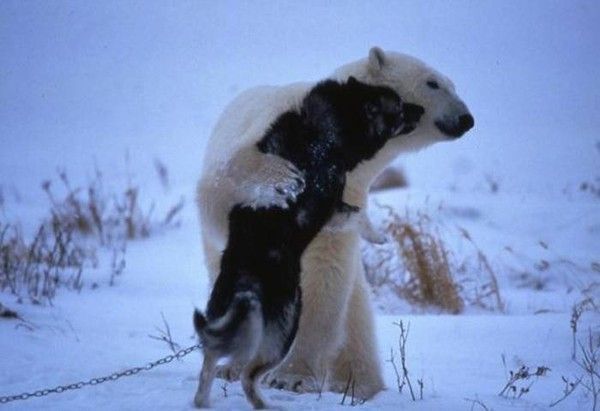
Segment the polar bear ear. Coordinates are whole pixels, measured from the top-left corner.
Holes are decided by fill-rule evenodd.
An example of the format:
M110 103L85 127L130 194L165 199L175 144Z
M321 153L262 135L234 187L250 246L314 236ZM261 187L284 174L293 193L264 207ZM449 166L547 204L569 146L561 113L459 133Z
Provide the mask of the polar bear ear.
M369 52L369 56L368 60L370 69L375 72L380 71L386 63L386 59L385 52L381 48L377 47L372 47Z

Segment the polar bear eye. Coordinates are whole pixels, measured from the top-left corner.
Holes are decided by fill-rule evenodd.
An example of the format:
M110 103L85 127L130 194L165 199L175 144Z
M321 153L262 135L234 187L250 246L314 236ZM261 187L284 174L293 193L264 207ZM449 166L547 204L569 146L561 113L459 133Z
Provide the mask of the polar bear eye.
M439 85L436 81L432 80L429 81L428 80L426 84L431 88L434 89L439 89Z

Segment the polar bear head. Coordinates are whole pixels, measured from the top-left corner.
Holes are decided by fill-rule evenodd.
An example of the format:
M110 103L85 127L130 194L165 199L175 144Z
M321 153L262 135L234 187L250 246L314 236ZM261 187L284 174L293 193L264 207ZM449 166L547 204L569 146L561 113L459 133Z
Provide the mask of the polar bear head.
M346 80L350 75L368 84L388 86L395 90L405 102L415 103L425 108L425 113L416 129L411 133L401 139L390 140L388 151L393 157L402 151L417 150L438 141L452 140L460 137L473 127L474 119L466 105L457 94L453 83L448 78L412 56L394 52L386 52L375 46L370 51L367 58L343 66L334 72L333 77L339 80Z

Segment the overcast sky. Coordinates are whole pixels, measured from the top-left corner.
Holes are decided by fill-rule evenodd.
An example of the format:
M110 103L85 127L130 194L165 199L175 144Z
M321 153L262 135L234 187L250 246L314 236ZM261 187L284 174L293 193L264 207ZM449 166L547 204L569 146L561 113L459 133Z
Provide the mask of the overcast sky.
M0 2L0 151L0 184L25 172L41 177L58 166L84 167L93 159L110 164L128 148L140 163L159 155L185 179L196 178L205 139L224 105L243 89L258 84L278 84L323 78L340 65L364 56L372 45L413 54L452 78L476 118L476 128L460 141L439 145L407 159L414 183L445 186L463 175L495 174L509 185L527 190L544 179L560 186L599 174L600 153L594 146L600 139L600 75L600 3L596 1L487 1L427 2L401 1L379 2L263 2L7 1Z

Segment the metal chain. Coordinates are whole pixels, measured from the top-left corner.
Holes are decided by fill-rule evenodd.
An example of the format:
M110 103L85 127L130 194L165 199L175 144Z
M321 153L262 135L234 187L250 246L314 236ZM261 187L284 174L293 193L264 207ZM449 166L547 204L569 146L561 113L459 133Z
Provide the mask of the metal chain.
M92 386L104 383L110 381L115 381L122 377L127 377L135 375L142 371L149 371L155 367L169 363L176 359L181 359L194 351L201 348L200 343L181 350L173 354L149 363L141 367L134 367L120 372L116 372L110 375L96 378L92 378L86 381L82 381L66 385L63 385L48 389L43 389L35 391L31 393L25 393L0 397L0 404L5 404L13 401L22 400L26 400L32 397L41 397L55 393L62 393L71 390L80 389L87 386Z

